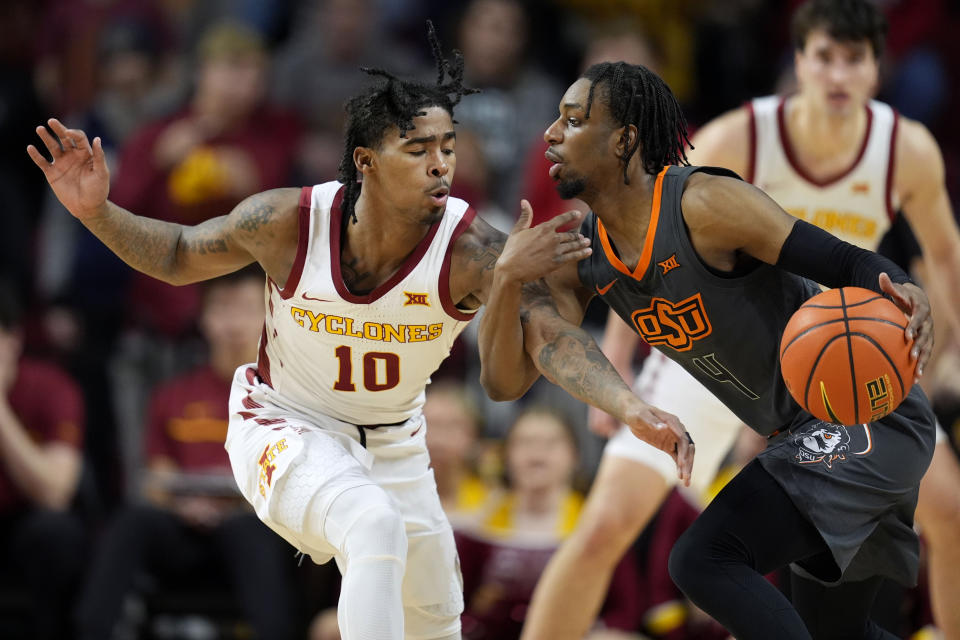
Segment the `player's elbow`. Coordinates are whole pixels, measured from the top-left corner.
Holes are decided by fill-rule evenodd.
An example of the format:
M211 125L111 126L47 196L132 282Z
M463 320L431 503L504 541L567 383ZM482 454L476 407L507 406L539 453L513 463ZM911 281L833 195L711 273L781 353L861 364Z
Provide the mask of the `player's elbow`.
M480 382L488 396L491 400L499 402L513 401L523 396L529 386L530 385L520 384L514 381L508 381L491 373L490 367L481 365Z

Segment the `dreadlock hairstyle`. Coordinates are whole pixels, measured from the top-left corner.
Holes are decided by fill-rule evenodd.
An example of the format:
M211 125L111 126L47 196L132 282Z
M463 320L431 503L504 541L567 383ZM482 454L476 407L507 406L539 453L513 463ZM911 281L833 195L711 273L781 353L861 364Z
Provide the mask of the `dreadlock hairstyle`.
M655 175L666 165L689 164L684 149L685 144L691 146L688 136L686 120L672 91L660 77L642 65L633 65L623 62L603 62L590 66L581 76L591 81L586 113L588 119L598 85L603 85L598 96L609 108L612 118L622 126L635 125L638 132L637 140L627 151L624 161L624 184L630 184L627 170L630 160L638 148L642 148L641 159L646 173Z
M355 206L361 189L358 173L353 160L353 152L358 147L378 148L382 142L384 134L392 125L398 127L401 137L406 137L406 132L415 128L413 122L414 117L424 115L424 109L435 106L446 110L452 118L454 107L465 96L479 91L463 86L464 64L463 55L454 49L452 61L445 59L432 22L427 20L428 38L437 69L437 79L434 85L401 79L389 72L379 68L360 68L367 74L384 78L385 81L348 100L345 106L347 117L344 150L336 179L346 186L341 209L356 223Z

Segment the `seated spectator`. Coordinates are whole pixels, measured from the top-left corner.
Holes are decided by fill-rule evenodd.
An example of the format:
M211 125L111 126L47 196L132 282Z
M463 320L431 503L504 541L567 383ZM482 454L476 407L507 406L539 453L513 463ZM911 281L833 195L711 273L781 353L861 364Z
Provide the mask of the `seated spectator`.
M0 579L3 583L21 585L31 604L31 637L43 640L72 637L68 629L71 603L84 558L84 529L82 523L70 510L81 476L84 423L84 404L77 386L65 373L53 366L21 357L20 308L12 288L4 283L0 285L0 551ZM4 622L4 635L10 631Z
M152 396L147 429L145 503L125 507L107 527L93 561L79 609L80 638L101 640L108 638L121 613L122 602L142 570L159 580L217 569L226 576L247 619L259 637L281 640L292 636L294 622L293 601L289 573L292 557L282 540L259 521L238 492L223 445L227 429L230 382L237 366L255 360L263 313L263 274L258 267L251 267L210 282L205 289L200 328L209 344L209 363L158 388Z
M464 581L465 611L463 615L463 637L469 640L489 639L506 640L519 637L533 589L548 560L564 538L572 531L582 508L583 496L572 487L579 453L573 428L559 413L543 408L533 407L523 410L508 432L505 443L505 456L508 491L490 504L480 525L475 530L461 529L456 534ZM630 602L636 587L628 572L617 572L611 591L619 600L608 604L607 614L617 617L623 608L632 609Z
M196 88L185 109L146 126L130 137L121 152L119 168L111 190L111 200L144 216L191 225L227 212L248 195L271 188L287 185L300 129L295 119L265 103L268 53L260 36L250 29L234 23L222 23L211 28L199 43ZM174 337L191 328L199 305L199 289L195 286L177 288L135 273L131 285L131 310L138 325Z
M455 530L476 525L490 494L489 488L474 470L474 463L477 450L477 439L481 431L480 416L478 409L468 390L460 384L448 383L432 383L428 388L423 412L427 423L426 442L443 509Z

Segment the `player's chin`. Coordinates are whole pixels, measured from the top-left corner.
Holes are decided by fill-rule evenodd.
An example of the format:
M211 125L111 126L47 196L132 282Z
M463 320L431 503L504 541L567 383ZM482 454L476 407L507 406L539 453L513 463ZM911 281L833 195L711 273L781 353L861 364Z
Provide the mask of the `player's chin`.
M586 183L584 178L580 177L574 178L557 179L555 186L558 194L562 199L567 200L578 197L585 189Z

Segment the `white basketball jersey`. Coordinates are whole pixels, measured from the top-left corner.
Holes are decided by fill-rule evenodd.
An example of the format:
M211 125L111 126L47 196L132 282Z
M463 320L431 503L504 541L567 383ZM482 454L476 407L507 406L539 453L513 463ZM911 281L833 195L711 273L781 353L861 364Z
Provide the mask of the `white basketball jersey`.
M898 204L893 188L893 162L898 115L889 105L873 100L867 106L867 125L864 140L856 159L848 170L830 180L816 180L799 166L786 131L784 110L785 98L777 95L753 99L747 106L751 114L752 136L753 143L748 180L764 191L789 213L818 226L846 241L874 251L896 215Z
M291 407L316 412L353 424L372 425L399 423L418 414L423 403L426 384L474 313L458 310L449 295L450 260L454 242L472 221L476 213L462 200L449 197L443 218L434 224L395 275L366 295L353 295L344 284L340 265L342 225L346 223L341 213L342 185L335 181L303 189L300 201L300 238L293 268L284 289L267 280L267 313L258 362L258 376L275 390L279 400Z

